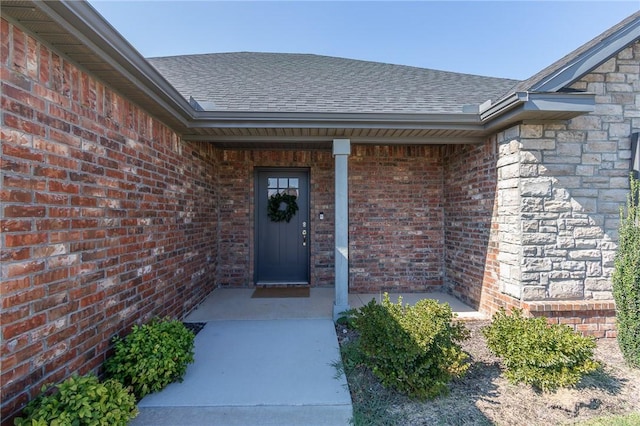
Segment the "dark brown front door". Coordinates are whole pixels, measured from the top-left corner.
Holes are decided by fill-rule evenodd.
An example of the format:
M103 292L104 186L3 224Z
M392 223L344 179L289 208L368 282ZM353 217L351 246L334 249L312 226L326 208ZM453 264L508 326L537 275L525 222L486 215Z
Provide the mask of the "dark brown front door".
M256 240L256 275L255 280L257 285L278 284L309 284L309 174L307 169L257 169L256 174L255 194ZM270 198L277 194L285 194L296 197L295 202L299 208L288 221L284 220L279 221L268 217ZM285 212L289 204L281 202L279 210Z

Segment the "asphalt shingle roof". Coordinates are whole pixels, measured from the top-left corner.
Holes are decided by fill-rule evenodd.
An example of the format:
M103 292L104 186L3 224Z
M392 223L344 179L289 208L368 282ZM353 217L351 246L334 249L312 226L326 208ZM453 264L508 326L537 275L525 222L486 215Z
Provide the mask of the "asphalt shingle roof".
M480 76L398 65L307 54L256 53L240 52L148 58L149 62L187 99L191 96L198 101L213 102L215 107L205 109L221 111L284 112L314 112L359 113L368 112L391 113L462 113L464 105L478 105L490 99L495 101L518 84L516 80Z

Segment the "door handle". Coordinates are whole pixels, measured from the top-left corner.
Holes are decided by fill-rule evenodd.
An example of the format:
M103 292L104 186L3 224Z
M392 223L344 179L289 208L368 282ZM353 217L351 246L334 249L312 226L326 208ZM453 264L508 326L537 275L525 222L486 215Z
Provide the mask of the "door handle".
M306 246L306 237L307 233L306 229L303 229L302 232L303 240L303 244L301 245Z

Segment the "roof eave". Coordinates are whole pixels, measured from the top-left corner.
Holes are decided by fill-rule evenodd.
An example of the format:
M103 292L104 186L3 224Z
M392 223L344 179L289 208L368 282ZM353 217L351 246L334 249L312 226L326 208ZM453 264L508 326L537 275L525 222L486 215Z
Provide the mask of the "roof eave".
M487 133L491 133L518 123L526 121L551 121L566 120L595 111L595 94L583 92L561 93L517 92L480 112L480 118Z

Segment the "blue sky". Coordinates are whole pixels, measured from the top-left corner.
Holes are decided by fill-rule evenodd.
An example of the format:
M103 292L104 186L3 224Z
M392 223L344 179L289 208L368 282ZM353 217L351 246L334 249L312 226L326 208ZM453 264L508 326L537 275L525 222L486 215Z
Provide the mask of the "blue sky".
M265 52L309 53L414 66L466 73L520 79L525 79L640 9L640 0L612 1L471 1L418 1L410 2L360 1L322 2L303 1L259 2L239 1L135 1L90 0L91 4L145 57L168 56L186 54L248 51Z

